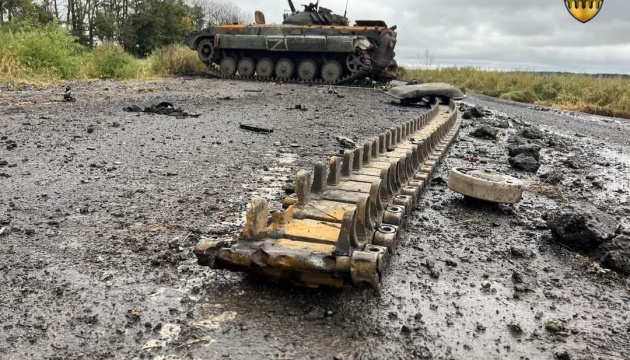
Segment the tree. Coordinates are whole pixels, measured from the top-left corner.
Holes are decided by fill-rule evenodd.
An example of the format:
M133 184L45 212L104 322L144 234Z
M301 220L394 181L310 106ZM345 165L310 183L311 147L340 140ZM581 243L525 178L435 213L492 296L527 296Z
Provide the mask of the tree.
M0 0L0 22L28 22L34 25L46 25L51 23L54 21L54 17L52 13L42 6L34 3L30 0Z
M170 44L181 42L185 35L195 30L192 20L188 17L188 7L177 0L149 0L140 4L135 13L129 16L120 37L121 44L129 52L137 56L145 56L158 47Z
M193 4L192 6L189 6L189 16L193 24L196 31L202 30L206 25L206 14L203 7L197 4Z
M201 8L205 14L206 22L206 26L241 23L250 23L252 18L248 13L243 12L236 4L228 2L223 2L211 0L192 0L191 6Z

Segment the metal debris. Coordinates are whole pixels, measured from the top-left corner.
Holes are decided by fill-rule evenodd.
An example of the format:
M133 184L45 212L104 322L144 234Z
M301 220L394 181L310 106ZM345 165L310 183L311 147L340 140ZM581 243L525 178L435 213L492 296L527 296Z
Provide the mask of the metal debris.
M191 117L196 118L200 116L200 114L192 114L185 111L181 108L175 108L173 104L169 102L161 102L159 104L147 107L143 109L136 105L134 105L123 108L124 111L129 112L140 112L156 114L161 115L173 116L179 118Z
M282 209L270 209L266 198L255 197L246 215L246 223L238 238L216 237L204 238L193 248L199 264L214 268L253 273L273 281L311 287L326 286L339 287L349 283L377 288L390 257L397 245L397 235L414 203L458 132L461 121L454 103L447 106L435 104L422 115L365 142L363 146L344 151L343 158L331 157L328 163L316 162L313 172L302 170L296 176L295 193L285 198Z
M268 133L273 133L274 130L272 129L265 128L251 125L243 124L239 124L239 127L242 129L259 133L270 134Z
M72 95L72 90L70 86L67 86L63 94L63 100L67 102L69 102L76 101L76 100Z
M356 148L356 143L351 139L346 137L340 136L335 136L334 138L338 143L347 148L353 149Z
M462 90L452 85L444 83L423 83L425 84L420 84L397 86L390 89L385 93L399 100L402 105L406 105L416 103L420 103L428 101L431 102L435 99L439 99L446 103L447 103L451 100L460 100L466 97Z

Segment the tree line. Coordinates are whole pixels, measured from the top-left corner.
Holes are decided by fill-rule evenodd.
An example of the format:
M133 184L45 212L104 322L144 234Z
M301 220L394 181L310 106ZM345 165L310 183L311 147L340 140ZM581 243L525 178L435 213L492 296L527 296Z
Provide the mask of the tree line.
M126 51L139 57L145 56L158 47L181 42L186 34L213 25L251 22L252 16L244 12L234 3L211 0L33 0L0 0L0 26L6 28L13 24L28 24L28 26L48 26L53 25L65 27L82 45L91 48L102 42L114 42L120 44Z

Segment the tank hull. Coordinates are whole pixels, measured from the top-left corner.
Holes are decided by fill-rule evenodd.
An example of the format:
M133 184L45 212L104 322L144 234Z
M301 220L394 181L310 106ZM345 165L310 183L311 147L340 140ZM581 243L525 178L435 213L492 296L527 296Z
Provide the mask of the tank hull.
M272 77L333 83L345 80L366 77L376 80L385 80L395 78L397 71L395 59L396 32L384 26L333 26L311 25L227 25L223 26L213 26L201 31L188 35L185 40L187 46L198 52L201 60L227 77ZM274 72L256 71L252 74L245 65L257 66L263 58L267 65L274 63ZM281 59L286 68L278 70L276 66ZM239 71L239 63L245 59L244 71ZM380 21L379 25L386 25Z

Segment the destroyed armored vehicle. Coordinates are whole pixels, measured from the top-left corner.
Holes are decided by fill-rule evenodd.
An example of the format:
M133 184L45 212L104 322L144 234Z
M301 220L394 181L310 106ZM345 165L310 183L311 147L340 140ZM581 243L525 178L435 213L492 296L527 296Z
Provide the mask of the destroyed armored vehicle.
M293 3L289 0L291 12L286 14L282 25L266 25L263 13L257 12L255 25L235 24L211 26L207 29L190 34L184 39L187 45L198 52L199 57L215 75L226 78L236 78L304 82L314 82L332 84L347 83L367 78L380 81L386 81L396 78L398 68L395 61L396 27L388 27L383 20L359 20L351 27L347 17L334 14L331 10L321 7L317 4L304 5L304 11L297 11Z

